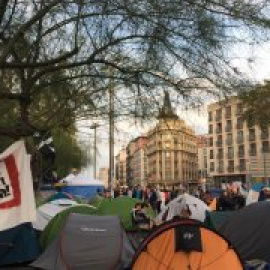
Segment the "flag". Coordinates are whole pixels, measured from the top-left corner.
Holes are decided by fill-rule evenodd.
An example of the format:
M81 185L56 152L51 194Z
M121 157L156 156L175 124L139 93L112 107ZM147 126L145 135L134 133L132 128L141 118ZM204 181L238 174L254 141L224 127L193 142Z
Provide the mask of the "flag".
M33 222L36 218L36 211L32 177L30 166L30 155L27 154L24 143L23 141L18 141L12 145L1 154L0 155L0 231L5 230L26 222Z

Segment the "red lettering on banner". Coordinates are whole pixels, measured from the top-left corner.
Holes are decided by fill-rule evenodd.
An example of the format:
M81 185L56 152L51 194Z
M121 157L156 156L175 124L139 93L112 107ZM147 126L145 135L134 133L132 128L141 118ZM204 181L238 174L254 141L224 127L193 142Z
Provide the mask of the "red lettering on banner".
M19 175L15 159L13 155L9 155L4 161L6 166L7 172L9 176L12 189L13 193L13 197L8 201L1 203L0 204L0 209L15 207L20 205L21 203L21 191L19 181Z

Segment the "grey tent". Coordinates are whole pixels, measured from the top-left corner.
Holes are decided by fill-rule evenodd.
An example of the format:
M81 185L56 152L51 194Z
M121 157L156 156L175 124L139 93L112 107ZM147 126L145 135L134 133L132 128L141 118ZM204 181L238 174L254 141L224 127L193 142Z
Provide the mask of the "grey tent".
M68 269L85 270L93 269L94 270L117 270L124 269L130 262L134 254L134 250L127 238L119 218L115 216L91 216L71 213L68 217L58 236L44 252L32 265L35 267L48 270L64 270Z
M220 233L228 239L236 249L243 260L246 261L257 259L264 260L262 261L270 262L270 250L269 246L270 240L270 235L269 231L270 225L270 201L264 201L251 204L237 212L233 215L224 223L220 229Z

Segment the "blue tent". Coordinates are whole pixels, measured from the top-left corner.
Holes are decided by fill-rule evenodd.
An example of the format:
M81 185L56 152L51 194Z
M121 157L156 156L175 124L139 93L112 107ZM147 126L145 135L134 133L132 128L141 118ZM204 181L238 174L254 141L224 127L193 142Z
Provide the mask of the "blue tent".
M97 193L102 191L104 189L104 185L101 181L93 179L86 174L85 173L81 173L76 176L70 180L64 182L67 184L63 186L62 185L61 190L62 192L66 192L74 196L87 199L94 197Z
M1 266L21 263L28 262L35 260L40 254L40 248L37 240L36 233L33 228L31 223L24 223L8 230L0 231L0 269L2 268Z

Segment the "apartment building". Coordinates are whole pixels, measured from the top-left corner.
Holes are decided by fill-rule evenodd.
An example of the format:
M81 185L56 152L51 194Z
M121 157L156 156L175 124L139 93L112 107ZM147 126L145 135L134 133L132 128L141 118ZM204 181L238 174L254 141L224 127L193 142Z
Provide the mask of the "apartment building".
M257 125L247 123L243 118L244 107L242 102L236 97L229 98L230 99L208 105L209 140L208 155L208 164L210 175L217 185L227 182L239 181L243 182L258 181L266 180L270 175L269 135L269 127L261 127Z
M208 135L199 135L198 137L197 135L197 139L198 157L198 178L200 183L205 183L208 177L209 172L208 168L207 159L208 138Z
M127 178L126 180L127 172L127 152L125 148L123 149L121 149L116 157L115 162L115 174L116 184L123 186L127 185Z
M103 183L106 188L108 187L109 172L109 168L103 167L105 168L100 168L99 171L98 179Z
M186 187L192 183L197 183L198 175L197 139L192 129L181 119L177 115L172 108L168 92L165 93L163 106L158 117L158 122L156 126L148 132L147 136L148 138L147 146L148 170L147 184L163 186L169 187L173 186L182 187Z
M132 179L131 184L133 186L139 185L144 186L146 186L147 168L147 158L146 147L148 139L144 136L139 136L133 140L134 145L134 149L132 155L130 167L132 175Z

